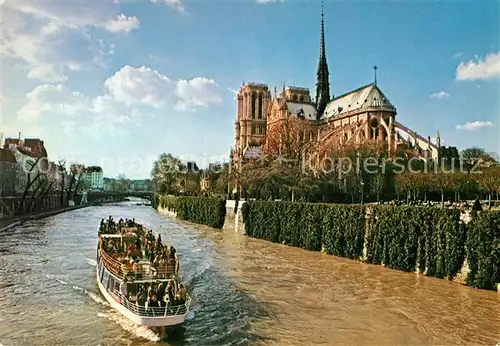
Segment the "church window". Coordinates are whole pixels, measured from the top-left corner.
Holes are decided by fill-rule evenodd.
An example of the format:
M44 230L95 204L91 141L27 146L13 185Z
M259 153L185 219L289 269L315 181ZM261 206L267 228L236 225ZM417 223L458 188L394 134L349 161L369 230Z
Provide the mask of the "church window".
M254 93L253 93L251 97L251 114L252 118L254 118L255 120L256 102L256 97Z
M252 127L251 131L253 131L250 133L255 134L256 134L256 124L254 123L253 122Z
M258 110L258 119L262 119L263 109L263 101L262 96L263 95L259 94L258 101L259 101Z

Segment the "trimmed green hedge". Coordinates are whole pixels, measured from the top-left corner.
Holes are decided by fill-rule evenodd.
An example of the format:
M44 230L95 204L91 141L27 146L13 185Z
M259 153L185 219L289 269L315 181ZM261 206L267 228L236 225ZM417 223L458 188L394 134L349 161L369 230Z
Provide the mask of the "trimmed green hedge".
M169 196L159 196L158 206L177 213L179 219L209 226L215 228L223 228L226 212L226 204L224 200L212 198L196 197L189 197L183 196L179 197Z
M467 278L467 284L473 287L488 289L495 289L496 283L500 283L500 212L491 212L483 211L469 225L466 248L467 248L467 258L470 271Z
M367 209L361 206L352 205L318 204L294 202L248 201L242 206L242 211L246 234L251 237L277 242L314 251L320 251L323 245L328 254L355 259L361 259L366 246L365 261L375 264L383 264L391 268L411 272L418 271L429 276L452 279L459 273L467 254L470 271L466 282L470 286L487 289L495 289L495 284L500 282L500 212L484 212L467 227L460 220L460 210L406 206L378 206Z
M274 242L278 242L289 245L315 251L321 251L323 242L327 253L352 258L358 258L362 255L364 240L364 208L345 205L334 205L311 203L279 202L267 201L248 201L243 205L242 210L246 233L249 236Z
M460 210L414 207L378 206L372 209L368 224L367 249L367 261L376 264L383 264L391 268L411 272L418 270L430 276L452 279L461 269L465 256L465 248L466 230L464 225L460 223Z

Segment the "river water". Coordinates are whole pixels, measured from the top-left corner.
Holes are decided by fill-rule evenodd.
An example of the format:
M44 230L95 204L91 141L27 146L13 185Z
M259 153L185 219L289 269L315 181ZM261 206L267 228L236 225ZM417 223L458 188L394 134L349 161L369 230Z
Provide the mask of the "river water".
M160 215L150 207L138 206L133 202L81 209L27 224L0 234L0 345L158 345L157 337L146 328L133 325L109 307L99 293L95 280L96 231L100 220L112 214L115 219L135 217L137 221L161 233L164 240L179 249L182 275L193 299L194 319L186 323L184 339L170 341L164 344L195 345L428 345L480 344L493 346L500 342L500 293L478 290L447 281L421 276L253 239L237 234L179 222Z

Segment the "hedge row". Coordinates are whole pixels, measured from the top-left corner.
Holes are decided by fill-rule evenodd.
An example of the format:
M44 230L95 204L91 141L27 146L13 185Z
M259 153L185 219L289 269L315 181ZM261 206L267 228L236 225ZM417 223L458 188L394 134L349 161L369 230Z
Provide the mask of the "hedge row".
M358 258L362 255L364 240L364 207L359 207L344 205L332 205L312 203L278 202L268 201L247 201L242 208L243 217L245 224L246 235L253 237L281 243L310 250L321 251L323 243L328 254L353 258Z
M368 230L367 241L367 261L376 264L384 264L391 268L412 272L417 270L431 276L442 278L446 277L452 279L461 269L465 256L465 248L466 232L465 225L460 223L460 211L455 209L447 209L412 207L379 206L372 209L367 226Z
M473 287L491 289L495 289L496 283L500 283L500 212L483 212L469 224L466 248L467 250L467 259L469 267L469 274L467 278L467 284Z
M246 201L242 209L246 233L249 236L315 251L321 251L323 245L328 254L355 259L363 259L372 264L383 264L391 268L411 272L418 271L434 277L451 279L457 275L462 267L466 254L470 270L466 283L476 288L494 289L496 283L500 281L500 212L482 213L467 228L460 220L460 211L451 209L412 207L377 206L366 210L363 206L263 201Z
M179 219L209 226L215 228L223 228L226 212L226 208L225 201L220 199L199 197L188 197L184 196L180 197L166 196L159 196L157 206L177 213Z

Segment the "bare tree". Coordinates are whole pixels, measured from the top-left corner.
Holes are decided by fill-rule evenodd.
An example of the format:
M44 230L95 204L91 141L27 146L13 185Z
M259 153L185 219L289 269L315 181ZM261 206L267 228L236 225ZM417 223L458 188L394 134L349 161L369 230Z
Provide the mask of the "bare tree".
M371 179L371 184L373 189L376 193L377 202L380 203L380 193L384 188L386 183L385 178L385 177L381 172L377 172L377 174L373 175Z
M42 174L38 169L36 173L33 172L34 170L37 166L41 158L37 158L34 163L27 163L31 166L27 174L27 180L17 213L20 215L24 213L25 211L25 205L27 196L30 189L34 184L36 182L39 180ZM32 178L33 174L35 174L35 178Z
M60 177L60 183L61 181L60 190L60 206L63 207L64 207L64 194L65 186L66 168L66 161L64 160L59 160L58 162L58 166Z
M77 185L74 191L78 191L78 185L83 172L85 168L83 165L79 164L75 164L71 165L70 170L71 176L70 185L67 192L67 200L68 204L71 199L74 184L77 183ZM76 199L76 193L77 192L73 193L73 201L75 197Z
M494 166L484 169L479 177L478 182L481 188L488 192L489 207L491 210L492 202L491 204L492 196L493 192L499 188L500 184L500 167L492 167Z

